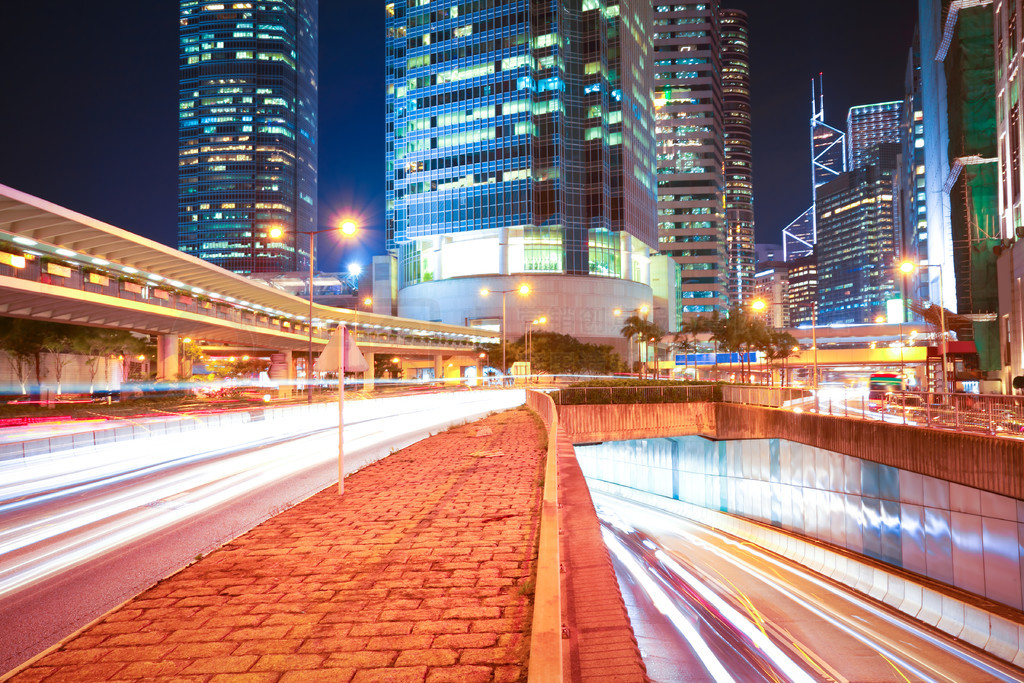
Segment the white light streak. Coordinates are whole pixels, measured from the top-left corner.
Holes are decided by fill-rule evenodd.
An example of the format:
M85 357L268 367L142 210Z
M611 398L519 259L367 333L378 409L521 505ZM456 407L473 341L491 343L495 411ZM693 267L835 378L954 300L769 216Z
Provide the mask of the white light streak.
M663 589L657 585L623 545L608 529L602 527L602 533L607 547L634 577L651 599L656 608L669 619L687 641L703 665L717 682L733 682L734 680L700 635Z

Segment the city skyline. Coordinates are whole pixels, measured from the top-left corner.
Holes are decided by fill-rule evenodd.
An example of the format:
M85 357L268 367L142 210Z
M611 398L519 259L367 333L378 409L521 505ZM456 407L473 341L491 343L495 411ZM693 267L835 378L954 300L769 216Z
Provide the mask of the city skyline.
M91 8L72 6L56 13L28 2L10 12L19 29L0 49L8 64L25 65L4 76L9 99L19 105L0 112L0 122L8 133L0 169L0 182L169 245L176 245L178 24L176 3L141 7L118 1ZM778 241L780 229L809 204L807 128L810 80L823 71L828 121L841 123L849 106L901 97L905 61L916 17L916 4L905 0L890 10L890 22L810 2L795 3L782 17L763 4L748 0L729 3L750 16L755 217L758 242ZM384 6L320 4L320 224L342 215L357 214L365 228L359 246L346 245L344 260L337 240L321 240L321 270L331 270L355 259L368 266L370 255L384 252L384 114ZM122 39L100 52L92 48L94 36L117 32ZM44 26L53 40L42 43L36 38ZM873 38L870 52L861 48L868 30Z

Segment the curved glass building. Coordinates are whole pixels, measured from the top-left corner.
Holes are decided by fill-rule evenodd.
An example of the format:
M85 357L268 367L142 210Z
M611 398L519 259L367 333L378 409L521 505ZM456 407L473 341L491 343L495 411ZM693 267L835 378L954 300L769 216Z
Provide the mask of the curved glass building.
M492 327L501 323L502 296L480 297L480 288L512 291L523 281L532 287L530 297L507 296L509 334L520 334L531 319L544 315L551 330L585 339L617 337L621 322L612 313L651 303L650 252L657 244L654 127L650 109L652 90L648 28L653 8L641 0L436 0L386 3L387 149L387 246L399 258L399 316Z
M317 210L317 104L318 0L262 0L251 2L207 2L199 0L180 0L179 184L178 249L241 274L299 271L308 268L308 241L298 233L315 230ZM275 239L268 234L274 227L283 230L283 237Z

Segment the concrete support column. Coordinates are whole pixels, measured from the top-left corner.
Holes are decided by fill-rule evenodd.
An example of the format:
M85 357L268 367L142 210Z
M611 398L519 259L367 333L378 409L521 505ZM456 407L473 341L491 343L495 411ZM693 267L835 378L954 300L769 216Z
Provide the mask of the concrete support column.
M498 255L499 261L498 268L501 275L509 275L509 231L507 227L499 228L499 248Z
M178 343L179 339L177 335L169 334L158 336L157 345L157 380L175 380L180 371L179 362Z
M439 380L444 378L444 370L443 357L440 353L433 356L434 360L434 373L435 379Z
M369 366L367 370L363 372L363 390L372 390L374 387L374 379L375 353L364 352L363 355Z

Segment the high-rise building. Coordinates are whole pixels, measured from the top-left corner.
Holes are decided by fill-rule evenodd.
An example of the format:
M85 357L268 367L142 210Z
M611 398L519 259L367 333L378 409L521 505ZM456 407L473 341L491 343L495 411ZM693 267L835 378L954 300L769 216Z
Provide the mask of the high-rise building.
M655 99L658 143L658 228L661 251L671 256L681 266L679 317L727 311L728 305L728 234L725 214L724 139L721 51L718 1L656 6L654 20Z
M783 229L782 233L784 254L787 261L812 255L817 238L816 209L818 188L832 180L847 170L846 136L844 132L826 123L824 113L823 77L819 74L818 87L812 79L811 98L812 114L809 120L810 129L811 177L811 205Z
M814 324L816 317L817 287L818 283L816 257L812 254L788 261L787 288L787 304L786 308L790 316L790 324L795 327Z
M922 106L922 69L919 31L915 31L912 46L909 50L905 76L905 91L901 119L901 135L902 164L899 177L900 223L898 232L900 237L899 260L915 263L928 262L929 242L930 233L927 218L927 203L924 116ZM906 297L916 301L929 300L927 269L919 269L907 279Z
M788 264L781 262L770 262L761 265L757 270L755 277L753 297L764 302L765 306L763 314L766 321L771 327L778 328L790 327L788 283Z
M437 0L427 3L386 3L386 236L388 249L397 256L399 316L497 328L504 324L512 338L536 317L546 317L547 329L589 340L618 340L622 321L612 314L651 305L650 251L657 246L650 48L651 4L637 0L565 2L558 0ZM530 285L530 293L522 298L516 291L521 283Z
M299 271L308 267L307 239L299 233L315 230L317 222L317 106L318 0L264 0L241 3L210 3L197 0L180 0L179 161L178 246L182 251L242 274ZM275 227L283 232L279 240L269 234Z
M850 324L871 322L879 315L887 315L887 301L898 297L895 272L896 242L894 183L900 149L899 144L881 143L870 147L863 166L842 174L819 189L817 208L818 238L815 250L817 259L818 301L817 319L819 324Z
M1024 191L1024 149L1024 120L1019 93L1021 89L1024 39L1024 34L1021 30L1021 10L1017 2L1006 6L998 5L995 12L996 22L997 129L998 133L1001 187L999 202L1000 237L1008 239L1024 238L1024 212L1022 208L1022 195Z
M757 268L766 263L784 261L783 248L781 244L761 243L755 244L755 263Z
M848 110L846 135L847 141L847 168L852 170L865 164L869 158L868 150L874 145L881 143L901 143L901 121L903 100L854 106Z
M819 84L816 90L812 79L812 114L810 122L812 165L812 187L816 188L830 181L847 170L847 140L844 131L825 123L823 83L823 76L819 74Z
M751 299L755 266L750 93L749 37L746 12L723 8L720 12L722 51L722 88L724 108L724 167L726 188L725 203L728 231L728 290L731 305L741 305Z
M802 213L782 230L784 260L788 261L804 257L813 253L815 235L814 234L814 206L812 205Z
M926 250L917 252L921 264L925 264L917 275L925 281L916 288L929 293L928 299L936 304L942 301L947 309L956 312L956 275L953 265L953 244L949 195L944 186L951 169L949 154L950 141L946 66L935 58L943 41L943 30L948 0L918 0L921 93L920 98L924 167L924 201L926 228Z

